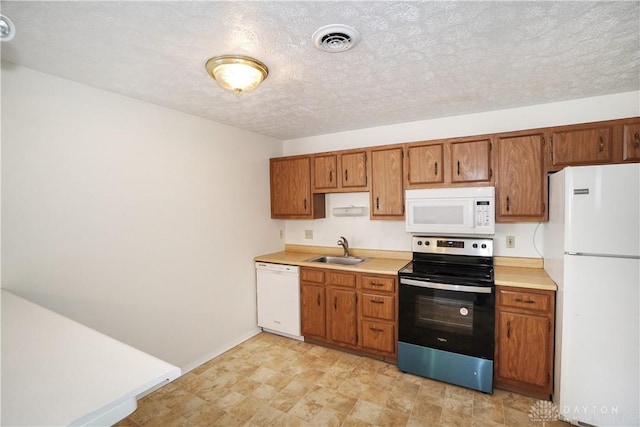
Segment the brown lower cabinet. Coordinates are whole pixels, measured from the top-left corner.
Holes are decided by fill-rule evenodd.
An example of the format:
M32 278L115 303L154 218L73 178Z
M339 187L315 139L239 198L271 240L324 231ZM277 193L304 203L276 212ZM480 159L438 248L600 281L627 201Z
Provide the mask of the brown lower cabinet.
M355 273L326 269L302 267L301 272L301 311L302 335L313 340L389 359L396 359L397 325L397 277L393 275L382 275L354 272Z
M555 303L555 292L552 291L496 286L496 342L494 366L494 386L500 388L547 400L553 392L554 321Z

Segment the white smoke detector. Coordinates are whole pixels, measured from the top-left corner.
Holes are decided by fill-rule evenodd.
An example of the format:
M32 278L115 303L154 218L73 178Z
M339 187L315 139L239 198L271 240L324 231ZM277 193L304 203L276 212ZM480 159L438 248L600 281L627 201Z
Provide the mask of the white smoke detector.
M338 24L333 24L331 25L323 26L314 32L312 39L314 46L320 50L332 53L344 52L356 46L359 42L361 38L360 34L356 29L346 25Z

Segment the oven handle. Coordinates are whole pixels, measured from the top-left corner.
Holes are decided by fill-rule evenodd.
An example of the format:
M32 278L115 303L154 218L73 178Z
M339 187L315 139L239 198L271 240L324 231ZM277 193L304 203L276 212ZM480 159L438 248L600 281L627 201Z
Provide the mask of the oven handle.
M405 278L401 278L399 283L414 286L436 289L472 293L483 293L490 294L494 288L491 287L480 287L459 285L455 285L431 282L427 282L423 281Z

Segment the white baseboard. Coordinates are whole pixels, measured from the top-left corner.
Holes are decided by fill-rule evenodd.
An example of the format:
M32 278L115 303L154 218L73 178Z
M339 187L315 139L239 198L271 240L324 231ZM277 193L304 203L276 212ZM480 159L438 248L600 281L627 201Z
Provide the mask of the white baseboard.
M200 366L218 356L247 340L262 332L262 329L256 327L245 334L223 345L212 352L181 368L181 376ZM167 384L166 382L165 382L137 396L138 400Z

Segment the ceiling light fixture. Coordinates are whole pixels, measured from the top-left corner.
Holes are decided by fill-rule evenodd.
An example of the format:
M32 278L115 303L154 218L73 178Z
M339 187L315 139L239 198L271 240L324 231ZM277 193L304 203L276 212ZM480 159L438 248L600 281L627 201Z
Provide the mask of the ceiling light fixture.
M13 23L9 18L4 15L0 15L0 41L3 42L9 41L13 39L15 35L15 27Z
M206 69L213 79L223 88L235 92L239 94L253 90L258 87L261 83L268 75L268 68L261 62L257 60L246 56L234 55L224 55L209 59L206 64Z

